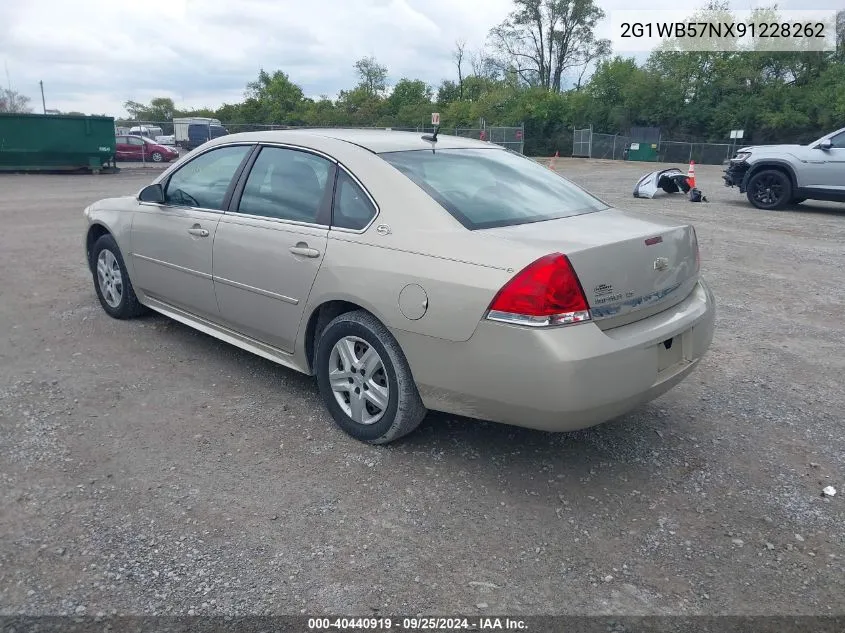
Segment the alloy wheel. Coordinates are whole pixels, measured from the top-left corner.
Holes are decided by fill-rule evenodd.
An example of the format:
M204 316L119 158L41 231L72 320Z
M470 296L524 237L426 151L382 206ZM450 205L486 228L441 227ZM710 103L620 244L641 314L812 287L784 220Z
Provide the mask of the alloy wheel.
M388 406L390 391L384 364L382 359L374 347L361 338L353 336L345 336L336 342L331 351L329 358L329 381L334 397L344 413L357 423L364 425L374 424L382 418Z
M113 308L117 308L121 302L123 294L123 283L121 271L117 259L111 251L107 249L103 249L99 254L97 262L97 273L99 288L104 299L109 306Z
M767 174L762 176L755 182L754 193L755 200L761 204L767 206L776 205L782 197L784 192L781 180L776 176Z

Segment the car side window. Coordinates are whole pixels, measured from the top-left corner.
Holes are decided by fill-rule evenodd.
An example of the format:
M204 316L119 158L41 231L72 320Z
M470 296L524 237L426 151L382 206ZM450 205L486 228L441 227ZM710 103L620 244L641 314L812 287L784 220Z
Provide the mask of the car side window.
M335 194L332 223L332 227L360 230L367 226L376 213L376 209L361 187L344 170L339 170Z
M233 177L244 159L251 149L251 146L243 145L218 148L205 153L192 160L174 173L170 178L165 191L165 203L170 205L187 206L209 209L222 210L223 202Z
M134 137L129 137L128 140L130 145L140 146L145 144L144 143L140 138Z
M255 162L246 181L237 212L277 219L319 224L329 174L332 166L329 160L307 152L284 148L264 147Z
M830 138L832 143L832 147L837 148L845 148L845 132L842 132Z

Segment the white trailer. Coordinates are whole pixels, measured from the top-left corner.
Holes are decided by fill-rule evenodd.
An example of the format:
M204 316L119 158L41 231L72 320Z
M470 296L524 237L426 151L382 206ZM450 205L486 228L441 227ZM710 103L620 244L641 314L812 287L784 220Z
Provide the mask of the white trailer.
M175 143L178 148L187 145L189 139L188 134L188 126L192 124L200 124L208 126L222 126L221 122L217 119L202 117L189 117L185 118L173 118L173 132L175 139Z

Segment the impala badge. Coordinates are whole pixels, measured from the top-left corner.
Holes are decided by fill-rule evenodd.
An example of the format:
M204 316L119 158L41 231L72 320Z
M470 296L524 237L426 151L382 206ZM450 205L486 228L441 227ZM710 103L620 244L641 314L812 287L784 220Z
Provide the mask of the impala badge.
M664 270L668 267L669 263L668 258L664 257L659 257L653 262L653 267L655 271L660 271Z
M610 284L602 283L594 287L594 296L599 297L614 293L613 292L613 288Z

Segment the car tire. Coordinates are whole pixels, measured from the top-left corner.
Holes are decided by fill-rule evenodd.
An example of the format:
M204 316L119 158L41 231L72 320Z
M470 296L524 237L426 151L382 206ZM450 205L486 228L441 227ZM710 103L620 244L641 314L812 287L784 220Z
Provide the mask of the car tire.
M770 169L764 169L754 174L748 182L747 191L747 198L752 205L760 209L767 210L781 209L792 201L792 186L789 176L780 170Z
M147 312L147 308L139 302L135 293L119 248L113 237L109 234L105 234L96 241L91 253L91 267L96 294L105 312L110 316L117 319L127 319L139 316Z
M163 156L160 152L153 152L151 155L151 160L154 162L162 162L164 157Z
M386 444L412 432L419 426L427 412L420 396L407 361L398 343L383 324L367 311L359 310L339 315L320 332L315 357L315 371L320 392L336 424L353 438L371 444ZM348 383L348 389L342 389Z

